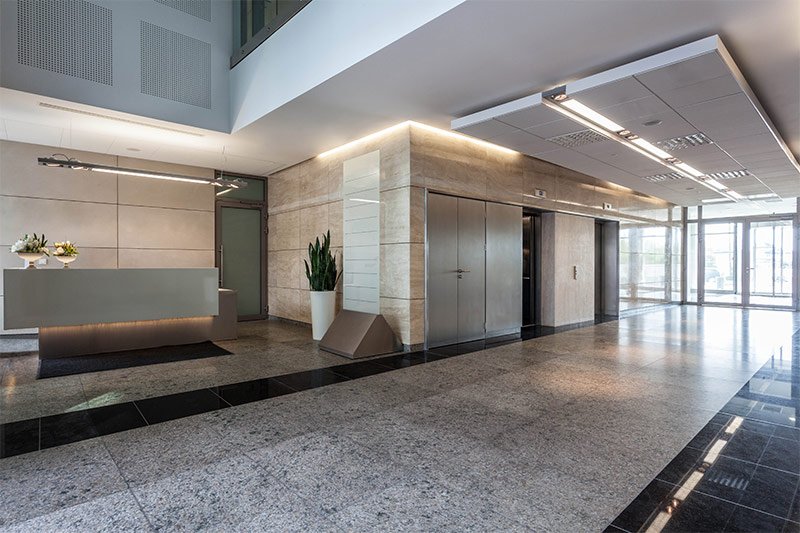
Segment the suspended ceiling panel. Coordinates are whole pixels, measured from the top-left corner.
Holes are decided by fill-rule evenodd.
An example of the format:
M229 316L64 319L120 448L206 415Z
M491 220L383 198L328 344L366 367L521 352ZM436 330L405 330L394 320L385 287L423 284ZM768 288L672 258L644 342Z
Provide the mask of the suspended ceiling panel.
M604 72L566 84L566 94L719 181L744 196L771 194L781 198L800 197L800 166L760 105L717 35ZM666 199L680 205L697 205L703 200L720 197L717 193L679 175L670 176L670 170L617 142L607 139L542 104L542 92L453 120L451 125L454 130L486 140L556 164Z

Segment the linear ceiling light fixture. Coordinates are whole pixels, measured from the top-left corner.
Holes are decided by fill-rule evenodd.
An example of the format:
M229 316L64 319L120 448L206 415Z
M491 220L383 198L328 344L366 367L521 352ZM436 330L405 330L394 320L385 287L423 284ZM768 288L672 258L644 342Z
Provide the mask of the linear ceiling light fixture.
M479 139L455 132L441 129L421 123L410 121L405 121L339 146L321 153L317 157L323 158L352 147L358 144L372 140L404 127L409 127L411 126L438 134L465 141L481 146L492 149L508 154L518 154L517 151L501 146Z
M140 177L200 184L207 184L219 187L226 187L232 189L244 188L248 185L244 180L236 179L192 177L174 174L125 168L81 162L62 154L55 154L48 158L38 158L38 163L44 166L66 168L76 170L82 170L113 174L119 174Z
M665 151L575 99L567 95L565 85L542 94L542 103L559 113L613 140L618 142L679 174L699 183L733 201L743 201L744 197L697 169L681 161Z

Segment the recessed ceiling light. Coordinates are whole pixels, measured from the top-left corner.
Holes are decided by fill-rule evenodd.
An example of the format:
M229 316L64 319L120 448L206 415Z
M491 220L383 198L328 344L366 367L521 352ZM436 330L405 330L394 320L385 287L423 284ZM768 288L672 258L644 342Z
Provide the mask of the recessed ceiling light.
M664 122L661 120L655 119L657 120L652 120L644 122L642 125L648 127L661 125Z

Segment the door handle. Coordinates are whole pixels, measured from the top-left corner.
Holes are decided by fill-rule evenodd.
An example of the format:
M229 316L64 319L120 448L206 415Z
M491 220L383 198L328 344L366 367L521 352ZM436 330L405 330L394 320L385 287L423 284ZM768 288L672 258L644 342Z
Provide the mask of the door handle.
M460 274L463 273L468 273L472 271L468 269L462 269L460 268L455 271Z
M221 289L224 285L224 245L220 244L219 251L220 257L219 280L219 286Z

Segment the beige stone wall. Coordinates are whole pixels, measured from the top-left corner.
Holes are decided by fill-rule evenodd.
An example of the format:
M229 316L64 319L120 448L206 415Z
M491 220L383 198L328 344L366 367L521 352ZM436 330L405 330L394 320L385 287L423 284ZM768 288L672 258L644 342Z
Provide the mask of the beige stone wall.
M345 160L377 149L381 151L381 310L404 344L424 343L425 283L425 190L562 212L641 222L665 220L671 204L552 164L516 153L508 153L445 133L411 125L351 145L327 157L314 158L276 174L269 179L270 231L269 257L270 265L269 288L270 314L304 322L310 322L310 305L302 263L308 241L330 227L334 245L341 248L341 199L342 167ZM548 199L533 198L535 188L546 190ZM603 202L611 203L614 211L603 211Z
M423 203L423 191L410 186L409 132L404 126L376 139L355 145L323 158L315 157L271 176L268 181L269 219L268 259L269 263L269 306L271 315L310 323L310 303L303 261L307 256L307 244L330 228L334 248L341 258L342 236L342 177L344 161L375 150L380 150L381 246L381 311L405 345L423 342L419 332L424 308L424 275L419 266L424 266ZM416 217L410 220L412 211ZM341 307L341 295L337 303Z
M559 213L545 213L542 217L542 253L541 278L542 326L558 326L583 322L593 320L595 309L594 303L595 265L595 223L591 218Z
M22 266L21 260L9 251L10 245L25 233L45 234L50 244L62 240L71 240L79 245L80 255L72 268L214 267L214 188L205 185L39 166L36 159L65 151L59 148L0 140L0 268L14 268ZM69 150L70 157L93 163L213 178L214 170ZM50 258L49 263L41 268L60 268L61 264Z

